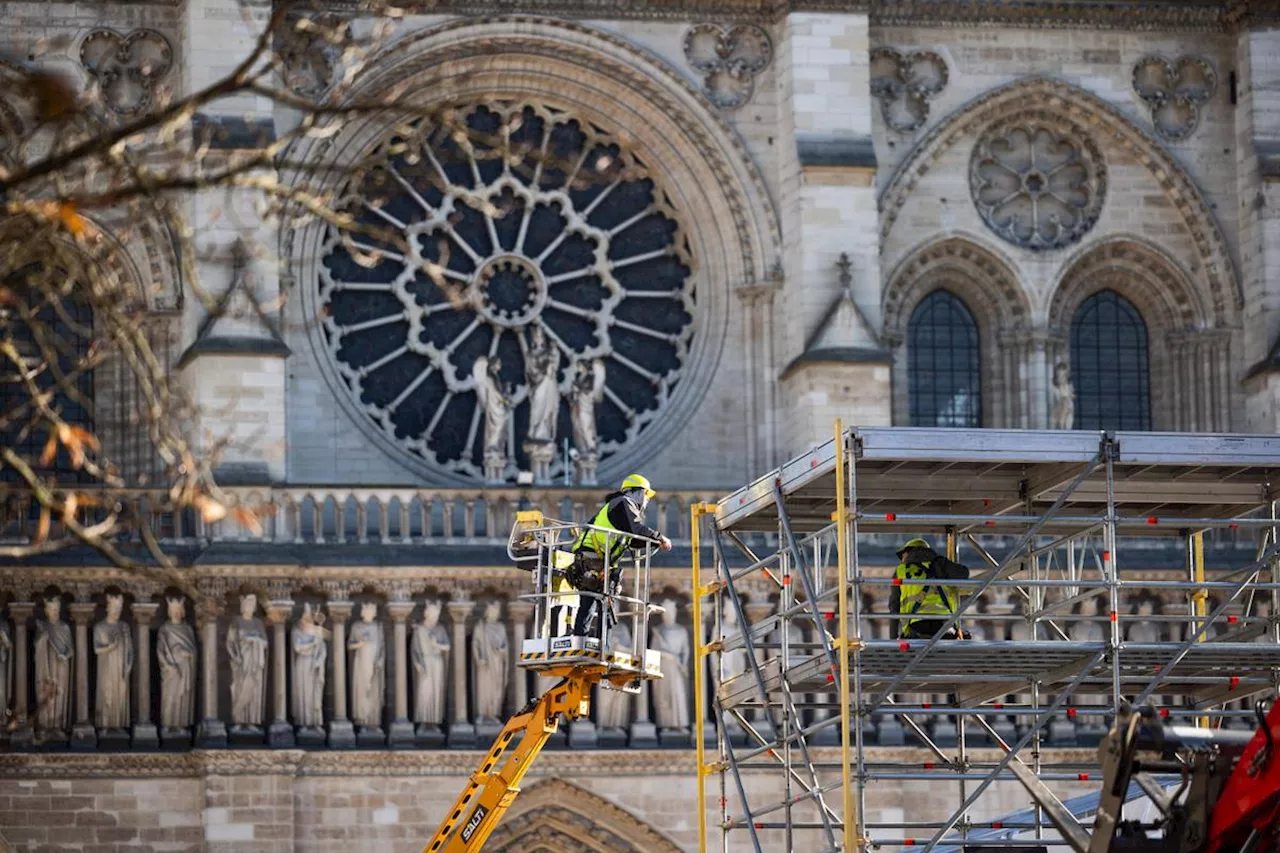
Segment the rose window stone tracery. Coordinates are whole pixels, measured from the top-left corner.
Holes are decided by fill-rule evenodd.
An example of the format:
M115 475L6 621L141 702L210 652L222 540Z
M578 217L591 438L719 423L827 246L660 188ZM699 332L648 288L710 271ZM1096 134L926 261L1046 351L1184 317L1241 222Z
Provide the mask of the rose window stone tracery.
M653 171L617 134L577 115L541 104L493 103L460 105L437 123L389 134L375 145L367 172L344 187L339 205L360 223L403 236L403 245L392 247L369 235L344 236L331 228L322 244L318 294L326 348L338 373L361 409L387 438L426 462L428 468L468 479L514 479L517 470L531 470L527 441L551 427L554 448L584 435L572 404L582 383L598 382L593 423L600 461L614 455L659 418L682 375L696 328L692 249L675 210ZM499 471L492 470L493 423L487 414L496 394L510 408ZM550 475L558 476L567 462L558 451ZM550 365L555 380L535 380Z
M1093 225L1099 216L1106 187L1105 165L1097 148L1083 133L1066 132L1048 123L1023 121L1004 123L988 130L974 148L970 169L970 186L976 207L987 225L1008 242L1035 251L1061 248L1079 240Z

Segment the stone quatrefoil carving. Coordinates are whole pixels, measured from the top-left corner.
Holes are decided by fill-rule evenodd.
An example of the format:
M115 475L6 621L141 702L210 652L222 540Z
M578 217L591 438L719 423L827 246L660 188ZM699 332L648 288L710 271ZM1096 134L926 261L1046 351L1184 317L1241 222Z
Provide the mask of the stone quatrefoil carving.
M923 126L929 115L929 101L944 90L949 79L946 63L939 54L929 51L901 52L892 48L877 48L871 54L871 93L880 101L882 114L888 127L899 133L911 133Z
M121 115L135 114L148 108L153 102L156 84L171 70L173 57L169 42L161 33L150 29L136 29L125 35L110 29L101 28L90 31L80 45L80 63L99 86L104 105L109 111Z
M754 77L767 67L772 58L772 46L768 35L759 27L752 25L737 25L726 28L712 24L700 24L692 27L685 35L684 52L687 60L694 69L703 74L703 93L717 106L728 109L738 108L747 103L753 93Z
M1028 117L997 124L980 138L974 149L970 166L970 186L975 205L987 225L1007 242L1037 252L1060 248L1078 241L1091 228L1099 216L1106 187L1105 163L1095 145L1082 134Z
M1217 78L1212 66L1205 60L1193 57L1182 57L1172 62L1160 56L1146 56L1134 66L1132 81L1134 91L1149 108L1155 130L1164 138L1171 141L1183 140L1194 132L1199 122L1201 107L1209 101L1216 89Z

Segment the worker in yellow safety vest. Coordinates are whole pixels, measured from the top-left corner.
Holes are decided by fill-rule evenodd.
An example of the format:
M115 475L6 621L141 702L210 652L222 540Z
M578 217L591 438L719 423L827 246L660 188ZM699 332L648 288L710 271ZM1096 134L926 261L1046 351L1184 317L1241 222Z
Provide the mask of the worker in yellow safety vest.
M934 552L927 541L921 538L912 538L896 552L899 559L890 593L890 611L894 616L908 615L920 618L902 619L897 621L899 637L903 639L928 639L933 637L958 607L959 588L940 583L940 581L970 578L970 571L967 567ZM951 627L941 639L961 639L962 635L957 625Z
M633 473L623 481L619 490L608 495L604 504L575 540L572 549L575 559L567 578L577 590L600 593L613 594L621 578L621 562L625 552L638 544L630 537L635 536L655 540L665 552L673 548L670 539L644 522L644 514L649 502L656 494L647 478ZM596 621L600 612L600 600L591 596L582 596L574 623L573 634L581 636L594 635L598 630Z

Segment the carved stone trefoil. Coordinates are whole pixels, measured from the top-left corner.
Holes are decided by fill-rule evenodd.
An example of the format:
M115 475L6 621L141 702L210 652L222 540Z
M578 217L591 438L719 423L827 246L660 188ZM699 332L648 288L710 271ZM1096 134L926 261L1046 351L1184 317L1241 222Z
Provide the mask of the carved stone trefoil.
M173 57L169 42L161 33L150 29L136 29L125 35L108 28L97 28L88 33L81 43L79 59L86 72L97 82L103 103L107 110L118 115L131 115L145 111L154 101L156 86L171 70Z
M1217 80L1215 71L1207 61L1194 57L1184 57L1171 61L1159 56L1146 56L1137 62L1133 68L1132 83L1134 92L1148 106L1155 131L1166 140L1178 141L1188 137L1197 129L1202 106L1210 100L1216 90Z
M902 52L892 48L878 48L872 51L870 61L871 93L878 99L885 123L892 130L899 133L913 133L925 124L929 114L929 101L942 92L948 84L949 74L945 60L937 53L930 51Z
M749 101L754 89L754 78L769 65L772 57L772 44L766 32L755 25L737 25L725 28L714 24L697 24L686 32L683 45L686 59L693 68L702 74L703 92L717 106L727 109L736 109Z

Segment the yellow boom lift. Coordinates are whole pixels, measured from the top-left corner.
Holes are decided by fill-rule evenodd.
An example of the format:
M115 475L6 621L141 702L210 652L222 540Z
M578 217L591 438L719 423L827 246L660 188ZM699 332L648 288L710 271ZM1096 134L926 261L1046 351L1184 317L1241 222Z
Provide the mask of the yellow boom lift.
M423 853L469 853L480 851L520 792L519 785L563 717L570 721L588 714L592 686L638 693L641 681L661 678L658 652L646 649L649 617L663 608L649 604L649 567L656 542L633 536L631 555L623 560L622 581L613 590L605 579L594 592L588 583L577 589L568 581L576 560L569 547L580 530L594 529L609 537L619 536L618 531L545 519L540 511L519 512L508 542L508 554L517 567L531 572L535 592L521 597L535 603L533 635L520 649L518 665L544 676L561 677L562 681L510 718L426 847ZM599 601L601 617L586 636L570 634L574 611L590 597ZM604 613L630 625L631 647L610 641L610 621Z

